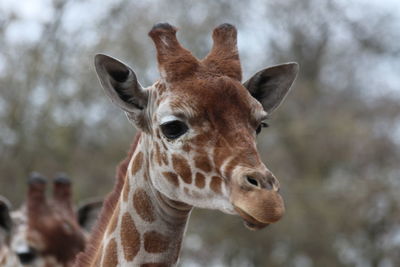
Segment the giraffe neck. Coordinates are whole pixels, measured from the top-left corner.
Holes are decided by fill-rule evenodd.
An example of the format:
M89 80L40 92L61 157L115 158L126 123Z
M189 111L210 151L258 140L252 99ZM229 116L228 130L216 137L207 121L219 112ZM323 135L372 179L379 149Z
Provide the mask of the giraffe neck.
M104 234L100 251L97 261L101 261L101 266L169 266L175 265L178 259L182 241L186 226L191 210L191 206L171 200L166 197L154 188L149 177L150 173L150 145L145 135L142 134L139 141L136 149L131 159L126 173L125 180L118 202Z

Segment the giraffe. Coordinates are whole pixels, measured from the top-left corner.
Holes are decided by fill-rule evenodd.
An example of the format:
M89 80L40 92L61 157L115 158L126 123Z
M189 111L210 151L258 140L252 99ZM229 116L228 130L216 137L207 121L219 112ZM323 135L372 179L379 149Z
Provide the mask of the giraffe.
M0 196L0 266L5 267L16 267L21 266L36 267L71 266L77 253L83 250L88 237L88 233L91 222L96 219L96 210L100 211L101 201L91 201L82 205L79 209L77 215L72 205L71 192L71 181L64 175L58 175L53 182L53 200L47 201L45 193L47 181L44 177L37 173L33 173L28 180L28 190L26 203L18 210L10 212L11 208L9 201L5 198Z
M177 28L167 23L155 24L149 34L156 47L160 79L151 86L144 88L140 85L134 72L129 66L111 57L101 54L95 55L95 68L101 84L107 96L124 111L138 131L128 156L119 167L115 187L106 200L97 227L85 252L78 255L76 266L133 266L150 267L175 266L178 261L181 245L188 219L193 207L216 209L229 214L240 215L248 229L257 230L277 221L282 217L285 209L283 200L279 193L280 183L261 161L256 146L256 136L266 124L265 120L279 105L288 93L298 71L298 63L286 63L261 70L242 85L241 80L242 75L237 46L237 32L235 27L229 24L222 24L213 30L213 46L209 54L201 61L180 45L176 37Z

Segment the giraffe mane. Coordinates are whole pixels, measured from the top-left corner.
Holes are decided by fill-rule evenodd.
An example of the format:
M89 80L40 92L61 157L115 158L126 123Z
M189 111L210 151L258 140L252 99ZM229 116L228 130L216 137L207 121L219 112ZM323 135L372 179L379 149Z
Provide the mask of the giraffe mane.
M99 217L91 233L91 235L84 252L80 252L77 256L75 266L80 267L87 266L91 264L91 260L95 257L101 243L102 238L106 230L109 221L116 207L124 185L126 176L127 169L130 161L137 147L140 137L141 133L139 131L135 136L125 159L120 162L116 169L117 172L115 185L111 193L108 194L105 200Z

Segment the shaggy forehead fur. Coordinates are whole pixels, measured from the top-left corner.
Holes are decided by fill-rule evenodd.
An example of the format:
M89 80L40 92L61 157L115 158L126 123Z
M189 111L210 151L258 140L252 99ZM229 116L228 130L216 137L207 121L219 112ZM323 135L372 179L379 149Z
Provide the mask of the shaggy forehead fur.
M162 78L165 82L165 90L169 93L167 99L171 108L175 113L180 112L184 114L173 114L185 116L189 123L193 126L206 122L220 134L226 135L238 131L248 130L253 132L265 114L260 103L253 99L240 82L242 75L237 47L237 32L234 26L227 24L222 24L213 31L213 46L207 57L202 60L198 60L187 50L181 46L176 38L176 28L168 24L158 24L148 33L156 45L158 64Z
M245 88L237 81L225 76L206 79L195 79L183 81L172 85L170 90L173 91L173 97L169 98L171 109L175 111L182 111L192 127L199 126L204 122L208 122L212 128L217 130L221 134L227 134L230 132L241 129L250 129L253 133L255 128L263 117L265 113L260 103L253 99Z

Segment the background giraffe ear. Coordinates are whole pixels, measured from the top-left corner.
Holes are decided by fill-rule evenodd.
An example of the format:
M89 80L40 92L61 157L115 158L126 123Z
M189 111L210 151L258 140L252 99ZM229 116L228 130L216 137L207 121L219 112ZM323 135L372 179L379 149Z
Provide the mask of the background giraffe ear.
M287 63L263 69L255 74L248 80L243 84L248 90L252 96L258 100L263 106L265 111L270 114L279 106L289 92L290 88L296 77L299 69L298 63Z
M79 206L76 212L78 221L80 226L87 231L90 232L91 230L94 226L97 220L101 210L102 209L103 201L99 200L89 200L79 205Z
M12 224L12 220L10 215L11 205L9 201L4 197L0 195L0 245L1 247L2 236L5 232L6 234L9 233L11 230Z
M130 67L116 59L106 55L100 54L95 55L95 67L99 80L107 95L112 101L125 111L131 113L136 113L144 109L147 105L148 95L146 91L145 92L137 80L136 74L134 72Z

